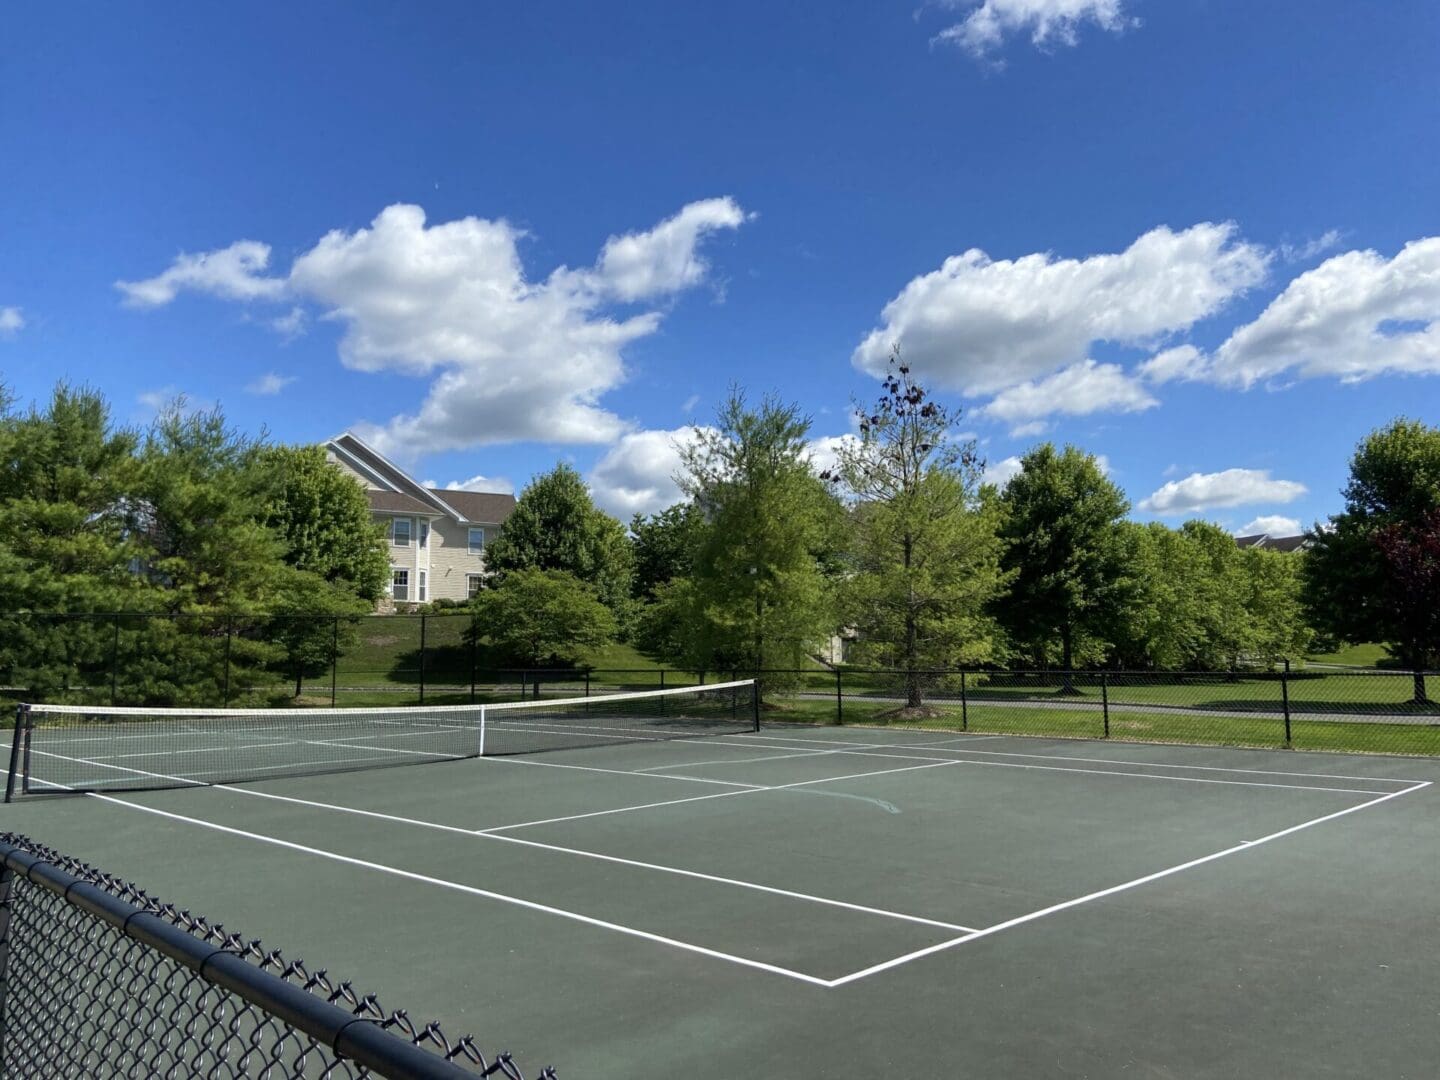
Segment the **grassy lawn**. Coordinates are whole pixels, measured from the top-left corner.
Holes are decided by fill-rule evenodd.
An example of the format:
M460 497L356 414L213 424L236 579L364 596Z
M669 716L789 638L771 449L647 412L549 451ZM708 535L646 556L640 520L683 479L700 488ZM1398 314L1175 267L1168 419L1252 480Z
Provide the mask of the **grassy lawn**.
M962 710L958 701L931 702L943 715L922 723L890 722L885 715L896 707L893 702L846 698L843 712L844 724L1094 739L1105 737L1102 708L1009 708L992 701L969 702L962 728ZM1110 713L1110 740L1124 741L1283 748L1285 740L1282 719L1183 715L1126 711ZM1291 718L1292 747L1297 749L1423 755L1440 754L1440 725L1306 720ZM833 725L838 721L835 701L812 698L778 697L766 705L765 720Z
M1361 668L1378 668L1389 662L1390 658L1384 647L1377 643L1364 643L1353 645L1348 645L1334 652L1309 654L1306 658L1309 662L1322 663Z

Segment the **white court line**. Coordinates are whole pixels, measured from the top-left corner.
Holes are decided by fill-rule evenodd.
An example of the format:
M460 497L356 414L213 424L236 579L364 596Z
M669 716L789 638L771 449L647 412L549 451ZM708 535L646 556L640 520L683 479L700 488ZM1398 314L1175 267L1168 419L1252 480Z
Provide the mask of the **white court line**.
M739 764L846 754L852 752L846 749L824 750L815 749L793 753L734 759L714 759L666 764L634 770L637 774L664 769L674 769L694 767L726 766Z
M798 900L846 909L887 918L965 932L974 932L974 928L873 907L702 872L502 835L490 830L473 830L420 819L242 788L223 785L215 789L260 797L266 799L441 831L515 844L763 892ZM747 793L731 792L700 797L708 799Z
M509 904L669 946L685 951L784 976L816 986L828 987L828 980L799 971L747 958L545 904L338 853L158 809L107 795L87 792L87 797L167 818L346 864Z
M975 754L1036 759L1118 764L1164 769L1225 772L1252 775L1264 775L1409 784L1426 783L1431 782L1414 778L1399 778L1337 774L1236 768L1137 761L1128 759L1109 759L1061 755L975 750ZM790 737L761 733L739 733L728 737L744 739L748 742L769 739L786 746L801 743L819 743L823 745L841 745L895 749L926 749L902 744L856 742L808 737ZM1185 744L1183 748L1225 750L1242 748ZM1131 745L1175 746L1175 744L1136 744ZM961 749L943 751L950 753L968 752Z
M961 944L994 934L1191 869L1236 853L1252 850L1256 847L1430 786L1432 782L1422 781L1409 788L1388 793L1374 799L1287 828L1250 841L1244 841L1223 850L1113 886L1044 908L926 948L914 951L827 982L827 988L834 988L954 947Z

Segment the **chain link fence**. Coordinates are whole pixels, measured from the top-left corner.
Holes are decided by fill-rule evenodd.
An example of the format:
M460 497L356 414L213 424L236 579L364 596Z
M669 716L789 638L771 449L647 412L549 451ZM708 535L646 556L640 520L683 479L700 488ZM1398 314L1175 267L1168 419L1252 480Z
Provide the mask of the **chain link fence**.
M388 1078L399 1080L525 1079L508 1052L487 1058L470 1037L450 1040L437 1024L416 1025L404 1012L387 1012L375 998L216 924L153 898L138 887L13 833L0 833L0 1075L8 1077L142 1077ZM556 1080L548 1067L537 1074L543 1080Z

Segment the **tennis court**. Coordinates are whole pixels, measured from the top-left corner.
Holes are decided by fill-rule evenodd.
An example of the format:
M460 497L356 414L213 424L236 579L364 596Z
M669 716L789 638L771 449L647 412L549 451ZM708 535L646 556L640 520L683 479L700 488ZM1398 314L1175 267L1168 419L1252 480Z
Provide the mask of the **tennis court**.
M326 733L274 724L220 734L192 716L162 737L139 722L61 729L32 747L34 782L97 787L91 794L23 797L3 808L4 826L76 855L405 1003L409 1010L577 1078L746 1075L1050 1077L1427 1076L1440 1055L1435 974L1440 957L1440 764L1415 759L1067 741L905 730L752 725L728 701L686 732L676 698L662 720L638 708L608 710L597 698L575 724L593 743L572 739L552 712L493 723L488 739L523 726L509 752L472 756L477 730L442 709L350 718ZM124 791L137 771L178 782L169 790ZM242 749L261 771L224 784L200 773L248 768ZM362 771L276 776L289 762ZM400 744L417 764L386 770Z

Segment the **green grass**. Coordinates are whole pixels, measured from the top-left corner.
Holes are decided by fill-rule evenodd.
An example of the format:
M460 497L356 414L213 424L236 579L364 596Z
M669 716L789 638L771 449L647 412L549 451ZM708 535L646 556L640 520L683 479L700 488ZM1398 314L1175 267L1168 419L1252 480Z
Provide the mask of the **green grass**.
M963 715L959 702L931 702L941 715L921 722L897 721L887 715L896 709L895 703L849 698L844 703L843 722L856 725L1092 739L1106 738L1102 708L1007 707L993 702L971 702ZM1121 741L1280 748L1285 747L1284 719L1118 711L1110 713L1109 740ZM1440 755L1440 725L1305 720L1291 717L1291 747L1296 749L1419 755ZM837 722L836 702L812 698L781 697L767 703L764 720L832 725Z
M1377 668L1391 664L1391 659L1384 646L1376 643L1365 643L1345 646L1333 652L1308 654L1306 658L1309 662L1322 663L1361 668Z

